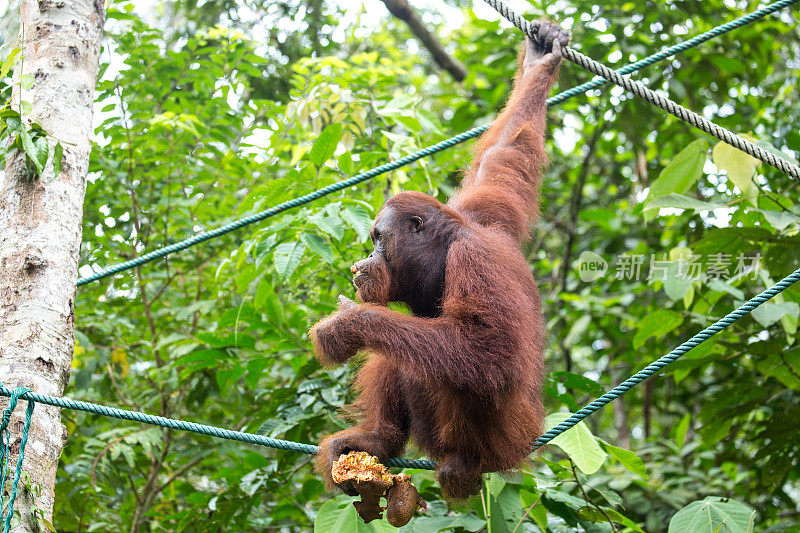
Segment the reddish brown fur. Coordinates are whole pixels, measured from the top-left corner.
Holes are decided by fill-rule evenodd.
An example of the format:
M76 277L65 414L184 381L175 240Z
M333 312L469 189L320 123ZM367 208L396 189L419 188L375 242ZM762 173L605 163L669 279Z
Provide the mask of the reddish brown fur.
M542 428L544 412L540 396L543 376L544 325L537 287L519 247L537 213L542 167L547 163L544 148L546 99L556 75L561 55L529 46L521 51L516 84L506 108L478 144L473 162L460 190L446 206L423 193L401 193L390 200L378 214L374 227L376 247L374 254L354 266L359 298L367 304L345 303L338 312L318 323L310 332L318 359L326 364L342 363L363 349L369 353L355 383L360 394L353 408L361 415L359 425L323 439L316 467L331 487L330 464L344 452L363 449L383 460L401 454L409 435L429 457L442 461L437 474L446 497L461 498L479 492L481 472L509 470L523 463ZM389 301L406 301L415 316L398 313L384 306ZM554 25L549 32L563 44L567 40Z

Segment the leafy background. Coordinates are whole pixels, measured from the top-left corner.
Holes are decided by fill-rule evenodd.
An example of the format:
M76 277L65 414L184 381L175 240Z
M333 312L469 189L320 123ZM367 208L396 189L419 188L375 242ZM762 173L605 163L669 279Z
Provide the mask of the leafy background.
M416 7L470 74L459 84L439 70L402 23L391 18L377 2L363 6L308 0L213 0L205 2L110 2L96 102L97 122L86 203L81 275L299 196L491 120L506 100L520 36L485 7L451 0ZM524 250L543 293L548 333L546 401L551 425L796 268L800 223L796 183L617 89L603 88L570 100L550 111L550 166L543 185L543 215ZM420 190L444 199L455 189L470 156L468 143L150 265L78 289L76 347L68 396L308 443L345 425L337 410L348 401L353 366L323 371L313 357L306 333L315 321L335 309L337 294L353 295L348 265L369 252L367 229L377 208L397 190ZM726 530L799 531L800 351L797 335L800 288L792 288L596 415L512 476L487 476L482 497L448 508L430 472L410 471L431 510L405 527L409 531L694 531ZM55 527L65 531L380 531L392 529L385 522L361 523L346 497L326 494L305 456L64 411L69 439L59 465ZM643 71L637 78L706 116L792 159L800 149L798 81L800 42L796 10L789 9ZM615 68L757 8L760 2L739 0L595 2L566 0L517 3L530 17L549 16L571 29L575 48ZM686 281L671 270L679 259L729 257L731 274L740 256L761 258L758 271ZM579 276L578 257L589 250L610 263L606 274L588 283ZM563 66L557 91L588 80L588 74L569 64ZM639 279L615 275L633 255L645 258ZM673 260L663 279L646 279L651 260Z

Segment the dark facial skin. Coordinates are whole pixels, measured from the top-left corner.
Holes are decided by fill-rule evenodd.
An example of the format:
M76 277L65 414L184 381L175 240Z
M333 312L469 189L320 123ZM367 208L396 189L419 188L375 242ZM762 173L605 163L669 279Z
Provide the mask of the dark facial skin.
M440 229L444 215L434 206L413 213L387 205L378 215L370 233L374 248L371 255L351 266L358 297L364 302L385 304L394 300L407 303L415 315L432 317L439 315L444 281L447 248L452 238ZM403 254L398 254L397 250L403 250Z
M382 211L377 218L370 231L370 236L373 246L373 252L366 258L355 263L350 269L354 276L353 282L356 288L362 288L373 269L390 267L391 261L396 249L397 230L395 226L399 226L399 222L393 210L389 208ZM423 221L417 217L420 227Z

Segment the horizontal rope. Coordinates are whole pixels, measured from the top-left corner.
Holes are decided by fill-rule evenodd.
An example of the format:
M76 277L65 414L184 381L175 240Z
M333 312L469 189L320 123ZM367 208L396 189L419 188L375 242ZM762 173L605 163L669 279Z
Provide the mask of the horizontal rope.
M424 148L418 151L295 199L285 202L261 212L245 217L211 230L197 234L178 242L153 251L131 260L107 267L91 275L78 279L77 285L82 286L147 263L269 218L287 210L302 205L412 163L420 159L451 147L478 136L488 129L488 125L474 128L448 139ZM796 3L800 0L780 0L758 10L712 29L681 43L675 44L645 58L625 66L616 71L620 75L628 74L694 47L727 32L758 20L783 8ZM554 106L582 93L603 86L608 82L604 79L595 79L562 92L548 99L547 106Z
M184 431L283 450L307 454L316 454L318 447L314 445L272 438L267 436L231 430L208 425L153 415L142 412L120 409L99 404L81 401L63 397L56 397L30 392L26 392L21 395L22 399L66 409L74 410L171 429ZM393 459L388 462L390 466L409 468L431 468L433 463L425 460ZM8 388L0 384L0 396L10 396L14 393L14 389Z
M695 127L740 150L780 170L793 178L800 180L800 167L781 157L770 152L739 136L733 132L708 120L700 115L653 91L641 83L619 73L566 45L562 50L564 58L593 73L631 92L637 96ZM533 39L537 39L536 27L511 9L502 0L484 0L515 26Z
M800 268L758 295L754 297L718 321L698 333L671 351L581 409L559 424L536 439L534 449L541 447L559 435L651 376L695 347L723 330L793 284L800 280ZM273 438L201 424L146 414L142 412L125 410L92 403L26 392L19 397L26 400L74 410L206 435L284 450L314 455L318 450L318 446ZM437 465L434 461L393 458L386 462L388 466L407 468L435 469ZM0 386L0 396L12 396L16 390Z

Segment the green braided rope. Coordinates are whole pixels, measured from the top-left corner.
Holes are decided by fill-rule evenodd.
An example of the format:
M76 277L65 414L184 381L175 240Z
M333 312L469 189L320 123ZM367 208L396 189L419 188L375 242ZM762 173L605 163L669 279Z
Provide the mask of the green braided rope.
M273 438L261 435L226 429L213 426L158 416L136 411L127 410L61 397L56 397L30 392L26 392L19 396L28 401L120 419L205 435L283 450L307 454L316 454L318 446ZM388 462L390 466L409 468L431 468L432 462L424 460L394 459ZM0 396L11 396L17 389L6 388L0 383Z
M623 395L632 388L647 379L666 366L675 361L693 348L704 342L786 289L800 279L800 267L791 274L761 293L748 301L710 326L704 329L671 351L587 405L553 428L537 438L534 444L534 448L539 448L613 400Z
M695 47L711 39L760 19L777 11L796 3L800 0L780 0L734 20L723 24L692 38L668 47L656 53L616 70L618 74L629 74L651 65L671 56ZM600 76L591 81L567 90L552 98L553 103L558 103L594 88L600 87L610 82Z
M800 181L800 167L789 161L760 147L735 133L710 121L704 117L657 93L641 83L619 73L568 46L562 48L563 57L594 74L598 75L695 127L781 171ZM539 23L532 23L511 9L501 0L484 0L515 26L532 39L538 39Z
M100 271L78 280L76 285L81 286L147 263L231 232L328 195L404 166L478 136L488 129L488 125L474 128L405 156L308 194L280 204L261 212L242 218L209 231L196 234L184 240L153 251L131 260L107 267ZM696 46L722 34L755 21L783 8L796 3L800 0L780 0L758 10L712 29L691 39L672 46L617 70L617 74L628 74ZM599 78L562 92L548 99L547 106L554 106L580 94L608 83L605 79Z
M534 449L543 446L557 436L642 382L698 345L715 335L798 281L800 277L800 268L794 272L689 339L671 351L572 415L566 420L537 438L534 444ZM31 392L26 392L18 396L29 401L29 409L34 402L127 420L180 430L279 449L314 455L318 450L318 446L273 438L201 424L157 416L135 411L124 410L87 402L38 394ZM393 458L387 461L388 466L407 468L435 469L437 464L433 461ZM13 396L19 389L10 389L0 385L0 396Z
M27 443L32 416L35 405L33 401L28 401L25 419L11 492L4 520L2 515L3 501L3 494L7 475L9 471L8 464L10 457L10 435L8 429L11 415L15 409L20 397L31 392L29 388L19 387L10 392L8 407L4 412L0 424L0 520L3 520L3 533L9 533L11 521L13 516L13 509L18 490L18 486L22 468L25 447Z

